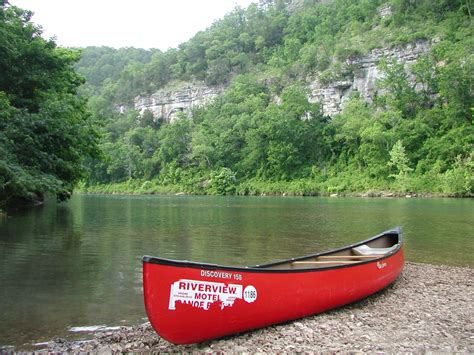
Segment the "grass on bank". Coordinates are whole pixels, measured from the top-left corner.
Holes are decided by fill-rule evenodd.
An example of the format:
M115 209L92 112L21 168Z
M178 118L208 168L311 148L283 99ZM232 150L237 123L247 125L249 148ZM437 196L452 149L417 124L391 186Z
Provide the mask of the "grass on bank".
M132 179L117 183L92 185L80 184L76 190L83 193L120 194L175 194L180 193L202 195L280 195L303 196L328 196L332 194L344 195L381 196L389 194L396 196L414 195L456 197L472 197L474 189L474 177L469 167L460 167L441 173L432 172L423 175L405 174L399 174L386 179L376 179L368 177L361 173L342 173L335 176L297 179L290 181L267 181L255 178L242 181L238 181L229 169L223 167L220 172L205 178L194 178L171 183L164 183L158 180L144 180Z

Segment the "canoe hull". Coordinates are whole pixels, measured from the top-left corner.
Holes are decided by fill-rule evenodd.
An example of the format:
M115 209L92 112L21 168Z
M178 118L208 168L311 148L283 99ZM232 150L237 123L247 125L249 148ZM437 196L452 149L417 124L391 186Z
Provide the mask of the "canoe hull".
M159 262L147 262L144 257L143 274L145 305L149 320L158 334L165 339L176 344L193 343L262 327L318 313L356 301L383 289L397 278L404 265L403 249L401 247L396 253L372 262L364 262L349 266L306 270L265 270L267 269L221 267L214 265L175 262L163 259Z

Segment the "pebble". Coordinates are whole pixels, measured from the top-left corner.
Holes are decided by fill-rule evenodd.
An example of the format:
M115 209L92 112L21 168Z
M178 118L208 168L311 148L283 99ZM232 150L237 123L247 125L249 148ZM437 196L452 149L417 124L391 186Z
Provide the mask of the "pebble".
M147 323L133 327L124 327L112 333L98 335L90 342L70 342L62 339L49 343L46 350L50 352L93 352L108 353L112 352L223 353L327 352L336 353L417 353L438 352L474 353L473 321L474 317L474 269L413 263L407 263L404 270L396 282L378 293L358 302L341 308L280 325L271 326L258 330L199 344L181 345L174 345L160 338Z

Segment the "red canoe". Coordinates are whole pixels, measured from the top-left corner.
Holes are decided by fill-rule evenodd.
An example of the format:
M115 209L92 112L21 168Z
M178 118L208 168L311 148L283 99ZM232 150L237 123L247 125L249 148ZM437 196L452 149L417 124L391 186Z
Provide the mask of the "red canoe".
M143 280L145 305L149 320L157 333L166 340L176 344L193 343L241 332L314 314L359 300L382 289L394 281L400 273L404 264L401 229L397 227L364 241L342 248L330 251L252 267L233 267L165 259L147 256L143 256Z

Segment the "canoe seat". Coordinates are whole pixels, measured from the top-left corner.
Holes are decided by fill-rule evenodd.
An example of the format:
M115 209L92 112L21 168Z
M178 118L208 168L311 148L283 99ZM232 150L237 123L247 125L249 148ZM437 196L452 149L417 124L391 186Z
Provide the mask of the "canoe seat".
M374 248L370 247L367 245L363 245L353 248L352 249L355 255L362 255L364 256L373 255L375 256L384 255L396 249L397 248L397 244L396 244L391 247L387 248Z

